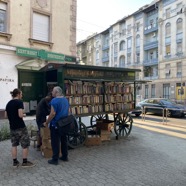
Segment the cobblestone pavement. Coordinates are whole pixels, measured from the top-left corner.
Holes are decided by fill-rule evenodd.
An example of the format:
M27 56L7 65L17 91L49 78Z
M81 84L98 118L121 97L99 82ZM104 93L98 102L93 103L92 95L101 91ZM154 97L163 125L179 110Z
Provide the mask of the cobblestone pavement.
M117 140L113 139L110 141L102 143L100 146L86 147L81 147L77 149L69 151L69 162L61 162L56 166L47 164L47 159L43 158L41 154L33 148L33 144L30 148L29 160L36 162L36 166L32 168L12 168L12 162L10 152L11 145L9 140L7 141L0 142L0 186L38 186L42 185L47 186L55 185L68 186L146 186L186 186L186 140L182 138L155 132L138 127L139 124L134 124L131 134L127 139L123 139ZM21 162L21 148L18 149L18 158Z

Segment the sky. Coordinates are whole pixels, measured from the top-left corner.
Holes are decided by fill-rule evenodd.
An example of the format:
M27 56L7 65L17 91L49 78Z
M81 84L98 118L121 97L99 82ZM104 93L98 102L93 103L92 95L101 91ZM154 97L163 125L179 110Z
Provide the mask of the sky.
M122 18L133 13L143 6L152 2L152 0L77 0L77 42L78 42L85 39L89 36L96 32L99 33L110 27L110 26Z

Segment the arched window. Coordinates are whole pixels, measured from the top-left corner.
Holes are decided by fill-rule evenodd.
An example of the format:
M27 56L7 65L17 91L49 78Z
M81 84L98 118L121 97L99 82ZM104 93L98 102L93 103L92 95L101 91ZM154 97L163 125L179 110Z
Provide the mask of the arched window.
M179 18L176 23L177 31L177 33L179 33L183 31L183 22L182 18Z
M171 34L171 24L169 23L168 22L165 26L165 34L166 36L170 36Z
M140 35L137 35L136 38L136 47L140 47Z
M121 57L120 55L119 62L119 67L124 67L125 65L125 56L123 54Z
M121 41L120 46L120 51L123 51L125 48L125 41Z

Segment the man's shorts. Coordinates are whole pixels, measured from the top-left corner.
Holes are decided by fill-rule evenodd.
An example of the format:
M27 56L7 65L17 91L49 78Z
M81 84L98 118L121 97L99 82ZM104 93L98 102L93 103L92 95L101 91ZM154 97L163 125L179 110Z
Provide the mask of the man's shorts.
M11 139L12 147L15 147L19 145L20 143L23 149L24 149L28 147L29 145L30 147L30 140L26 126L25 128L15 129L17 130L11 130L10 135L11 133Z

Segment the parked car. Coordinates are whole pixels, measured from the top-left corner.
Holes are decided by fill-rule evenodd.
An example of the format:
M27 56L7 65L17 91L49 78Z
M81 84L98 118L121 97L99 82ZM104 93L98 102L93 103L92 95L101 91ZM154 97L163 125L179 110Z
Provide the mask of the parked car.
M129 114L134 115L137 117L138 117L142 114L142 110L141 107L136 107L135 109L129 112Z
M163 109L164 111L165 114L166 112L165 108L166 110L167 108L167 116L170 117L184 117L186 114L186 107L184 106L171 101L171 100L163 98L149 98L151 99L146 99L138 103L137 107L139 107L144 110L145 113L150 112L156 114L163 114Z

